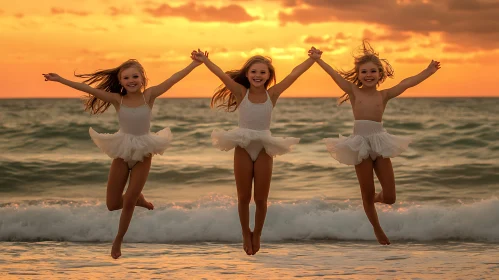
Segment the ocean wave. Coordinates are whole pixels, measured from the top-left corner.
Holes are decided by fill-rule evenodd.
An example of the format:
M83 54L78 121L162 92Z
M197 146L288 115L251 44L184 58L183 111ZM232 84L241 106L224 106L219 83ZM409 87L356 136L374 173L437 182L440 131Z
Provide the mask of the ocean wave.
M109 212L104 205L98 203L69 201L39 201L35 203L11 203L0 206L0 241L37 241L42 240L96 242L110 242L116 234L120 211ZM499 199L493 198L473 203L443 206L433 204L382 206L378 207L379 218L386 233L392 241L419 241L423 242L453 240L499 243ZM172 203L165 205L157 205L155 210L150 211L137 209L125 239L129 242L162 243L189 242L240 242L241 236L235 197L213 196L187 203ZM266 242L306 241L317 240L360 241L358 240L375 241L374 233L361 206L347 202L339 203L326 202L321 198L293 203L273 203L269 205L267 218L262 238Z
M100 186L107 181L110 164L111 159L99 160L78 160L77 155L73 157L67 157L63 159L55 160L48 159L44 160L39 159L27 161L0 161L0 192L18 192L22 193L29 190L29 192L42 191L53 187L66 186L72 186L81 184L88 185L95 184ZM195 184L218 184L233 181L232 170L224 167L213 166L187 165L183 163L179 164L172 163L170 164L158 164L152 167L148 177L148 182L161 182L165 184L180 184L188 186Z

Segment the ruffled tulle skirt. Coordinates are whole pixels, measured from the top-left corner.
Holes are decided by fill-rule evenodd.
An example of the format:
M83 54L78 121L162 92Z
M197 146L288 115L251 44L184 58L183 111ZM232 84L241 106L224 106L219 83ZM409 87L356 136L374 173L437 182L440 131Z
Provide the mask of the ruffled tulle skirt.
M165 128L155 133L150 132L150 133L142 135L136 135L124 133L120 131L113 134L102 133L98 133L91 128L89 128L89 133L92 140L100 149L103 152L111 158L121 158L127 162L142 161L145 156L159 154L161 155L170 144L172 140L172 134L169 128Z
M251 147L250 144L255 143L260 143L263 147L268 155L274 157L278 155L282 155L291 151L293 146L299 143L300 139L292 137L272 137L270 130L262 130L262 131L243 128L236 128L228 131L217 129L214 130L211 135L213 145L223 151L228 151L238 146L245 148ZM248 151L253 159L254 160L254 155L252 155L251 151Z
M365 120L356 120L354 126L354 134L348 137L340 135L339 138L328 138L324 139L327 149L333 158L344 164L351 165L356 165L360 163L365 159L369 157L373 160L380 156L384 158L391 158L399 155L406 150L411 142L410 137L397 136L391 135L383 128L382 123Z

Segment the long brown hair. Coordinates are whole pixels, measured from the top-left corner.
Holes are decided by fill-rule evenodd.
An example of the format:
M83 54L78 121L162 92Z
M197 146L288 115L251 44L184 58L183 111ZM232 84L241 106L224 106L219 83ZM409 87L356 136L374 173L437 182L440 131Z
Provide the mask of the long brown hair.
M248 59L240 70L233 70L225 72L228 76L236 82L242 85L246 88L250 88L250 83L246 75L252 65L256 63L263 63L267 65L269 69L269 78L264 85L266 89L272 84L276 84L276 79L275 70L272 64L271 58L262 56L261 55L257 55ZM223 108L228 112L232 112L236 110L238 106L235 96L232 93L223 83L216 89L211 101L211 108L218 107Z
M119 80L121 72L126 69L133 67L137 68L143 79L144 83L142 89L144 90L147 84L147 79L145 71L142 65L136 59L129 59L116 68L101 70L88 74L73 74L77 77L86 79L82 82L90 85L98 83L95 88L100 89L115 94L119 94L123 96L127 94L126 89L122 87ZM105 112L111 104L111 103L101 100L94 96L89 94L88 96L84 98L85 110L90 112L90 114L97 114Z
M377 84L378 86L384 82L387 77L393 78L394 74L394 71L392 67L386 59L380 59L378 54L371 46L367 40L363 40L363 43L360 49L361 53L360 55L354 55L354 68L348 71L343 71L341 70L337 72L344 78L359 87L362 87L362 83L359 79L359 67L364 64L368 62L373 62L377 66L380 73L380 78ZM338 103L340 105L350 99L347 93L344 93L339 99Z

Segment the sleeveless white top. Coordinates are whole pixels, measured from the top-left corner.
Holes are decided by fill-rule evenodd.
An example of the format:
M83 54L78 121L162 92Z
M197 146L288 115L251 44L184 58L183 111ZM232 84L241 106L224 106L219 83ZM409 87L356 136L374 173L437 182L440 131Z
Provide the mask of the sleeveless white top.
M270 130L273 106L271 99L267 91L266 94L268 99L262 103L252 103L249 99L249 89L248 89L245 96L241 102L238 109L239 111L239 127L242 128L254 130Z
M150 126L152 111L148 104L146 102L144 95L143 96L144 100L144 104L140 106L136 107L129 107L122 104L123 96L121 97L120 108L118 112L118 116L120 131L127 134L138 135L136 136L148 134L150 130Z

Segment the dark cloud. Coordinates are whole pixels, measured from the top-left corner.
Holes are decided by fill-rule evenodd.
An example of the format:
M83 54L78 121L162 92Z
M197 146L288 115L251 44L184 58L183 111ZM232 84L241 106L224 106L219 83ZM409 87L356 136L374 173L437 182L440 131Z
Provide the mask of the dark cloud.
M194 22L222 22L237 23L253 21L259 19L248 14L245 9L238 5L233 4L219 8L214 6L205 6L191 2L184 5L176 7L173 7L167 4L163 4L155 8L148 8L144 11L155 17L182 17Z
M51 7L51 13L54 14L68 14L80 16L87 16L91 14L88 12L83 11L67 10L61 8L57 8L53 7L52 9Z
M379 0L375 1L369 0L337 0L333 1L323 0L297 0L293 1L283 0L282 5L293 9L289 12L279 11L279 19L282 24L294 22L304 24L335 22L355 22L370 23L382 25L392 31L394 35L405 35L404 40L408 38L408 33L427 34L434 32L441 32L446 40L456 43L464 37L469 39L460 43L472 47L486 49L499 48L499 0L425 0Z

